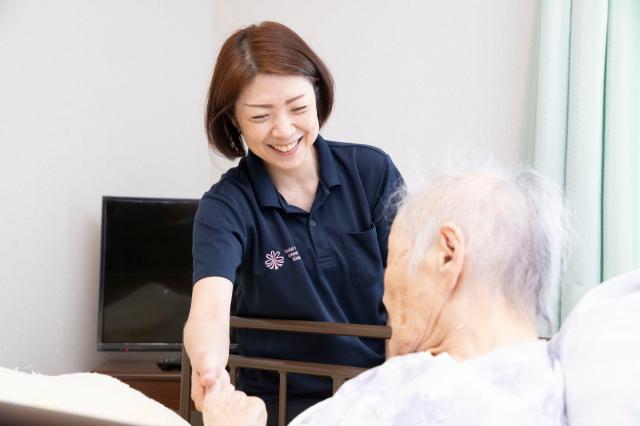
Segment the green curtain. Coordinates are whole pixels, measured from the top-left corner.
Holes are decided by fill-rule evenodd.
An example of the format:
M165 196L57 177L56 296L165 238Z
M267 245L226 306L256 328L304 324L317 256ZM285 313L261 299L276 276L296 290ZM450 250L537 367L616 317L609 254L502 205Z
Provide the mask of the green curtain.
M564 281L558 292L552 295L552 303L556 308L553 328L549 332L555 331L577 301L592 287L612 276L640 267L640 83L640 0L541 0L540 10L536 101L532 159L535 168L554 179L563 188L572 211L575 234L572 240L572 254Z

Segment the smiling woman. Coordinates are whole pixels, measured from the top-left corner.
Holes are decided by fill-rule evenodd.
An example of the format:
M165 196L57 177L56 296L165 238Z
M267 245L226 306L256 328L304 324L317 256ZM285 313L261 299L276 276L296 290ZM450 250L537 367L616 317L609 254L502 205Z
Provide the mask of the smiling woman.
M222 176L201 199L194 225L194 285L191 309L184 333L185 346L192 363L192 399L201 410L205 393L210 395L230 380L224 369L228 358L230 301L234 292L237 316L383 325L388 318L382 306L383 274L387 256L387 240L393 215L386 203L403 180L388 155L372 146L326 141L318 132L331 113L333 102L333 80L324 63L297 34L279 23L267 22L238 30L224 43L218 56L208 96L206 128L210 146L228 159L241 158L240 163ZM242 355L373 368L384 361L384 342L341 336L298 335L238 329L235 336ZM331 395L332 385L329 379L291 374L287 378L287 422L305 408ZM266 401L269 424L278 424L278 375L263 371L241 370L237 382L239 388Z

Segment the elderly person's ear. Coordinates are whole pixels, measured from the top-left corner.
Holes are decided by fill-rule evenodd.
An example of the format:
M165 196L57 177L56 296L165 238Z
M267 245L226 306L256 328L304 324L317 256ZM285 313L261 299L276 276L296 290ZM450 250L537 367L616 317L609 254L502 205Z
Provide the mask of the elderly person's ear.
M438 270L445 280L446 285L449 290L453 290L458 284L462 270L466 253L466 242L464 234L458 226L452 223L445 223L439 227L437 243L436 245L438 252L437 266Z

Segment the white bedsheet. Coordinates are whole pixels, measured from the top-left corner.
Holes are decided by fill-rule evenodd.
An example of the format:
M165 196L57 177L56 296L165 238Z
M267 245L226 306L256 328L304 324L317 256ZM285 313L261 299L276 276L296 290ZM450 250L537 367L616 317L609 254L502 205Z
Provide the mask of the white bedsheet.
M0 367L0 401L33 407L44 408L62 412L136 425L175 426L188 426L187 422L170 409L116 379L109 376L95 373L80 373L51 376L36 374L30 374Z

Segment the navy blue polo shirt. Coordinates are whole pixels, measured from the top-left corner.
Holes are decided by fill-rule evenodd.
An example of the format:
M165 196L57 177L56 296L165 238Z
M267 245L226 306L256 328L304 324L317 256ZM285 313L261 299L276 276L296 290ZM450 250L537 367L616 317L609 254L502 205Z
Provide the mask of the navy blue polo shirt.
M193 245L194 283L205 277L222 276L233 282L237 316L384 325L387 316L382 303L384 269L386 265L388 233L394 213L387 202L403 180L388 154L371 146L326 141L319 135L314 145L318 155L320 180L310 212L289 204L276 190L260 158L251 152L221 178L201 199L195 220ZM241 355L349 365L369 368L384 362L384 341L376 339L248 330L236 330L236 337ZM251 394L272 394L278 391L278 377L274 373L254 370L241 370L238 387ZM288 374L289 395L326 397L331 393L330 379Z

